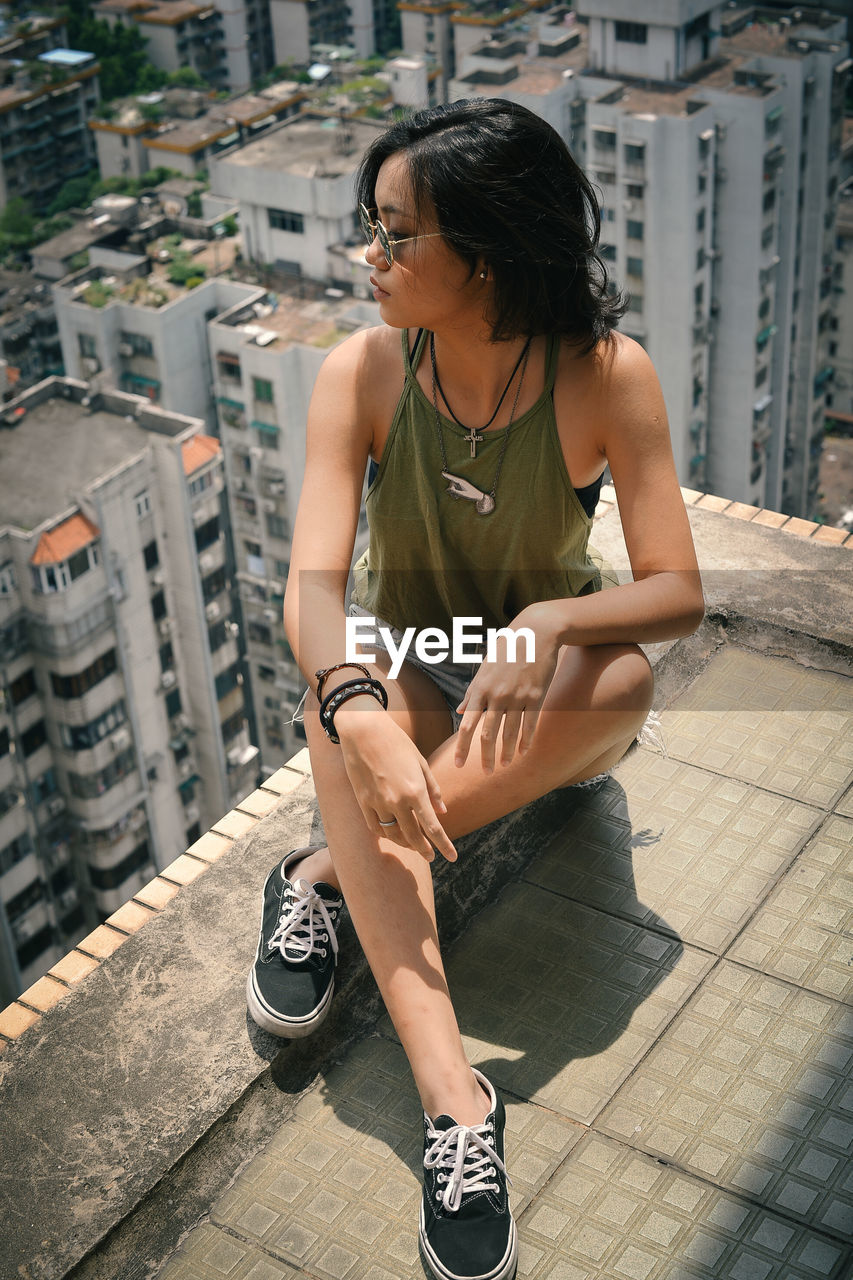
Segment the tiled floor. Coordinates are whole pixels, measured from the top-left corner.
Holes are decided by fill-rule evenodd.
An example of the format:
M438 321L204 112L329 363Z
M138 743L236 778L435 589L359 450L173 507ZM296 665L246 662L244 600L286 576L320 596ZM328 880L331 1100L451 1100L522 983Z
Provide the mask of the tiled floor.
M566 831L495 904L478 916L448 958L449 975L470 1055L499 1085L509 1106L507 1148L521 1242L519 1278L536 1280L849 1280L853 1271L853 695L850 679L728 647L663 718L668 758L641 749L625 760L602 791L589 797ZM257 1155L161 1272L161 1280L275 1280L296 1276L330 1280L400 1280L424 1275L416 1250L420 1124L418 1103L401 1049L387 1023L311 1089L270 1145Z

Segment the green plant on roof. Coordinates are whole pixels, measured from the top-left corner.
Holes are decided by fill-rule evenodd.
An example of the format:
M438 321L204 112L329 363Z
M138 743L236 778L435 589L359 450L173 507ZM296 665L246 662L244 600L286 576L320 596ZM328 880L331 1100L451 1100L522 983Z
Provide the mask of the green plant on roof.
M113 298L115 291L113 287L105 284L99 280L92 280L83 293L83 300L89 305L96 308L102 308Z

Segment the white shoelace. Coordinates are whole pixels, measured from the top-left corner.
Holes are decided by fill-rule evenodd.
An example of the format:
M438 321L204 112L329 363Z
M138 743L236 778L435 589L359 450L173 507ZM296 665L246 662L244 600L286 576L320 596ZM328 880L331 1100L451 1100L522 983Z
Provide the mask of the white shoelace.
M298 880L285 891L281 914L275 931L268 944L270 950L278 948L285 959L294 960L306 960L314 953L326 955L325 947L321 943L329 942L335 955L339 952L333 920L326 902L306 880Z
M499 1184L493 1179L498 1168L506 1176L506 1167L491 1144L493 1131L492 1122L473 1127L458 1125L446 1131L439 1132L430 1127L428 1137L430 1144L425 1152L424 1162L425 1168L438 1168L437 1181L446 1184L437 1197L447 1212L454 1212L459 1209L463 1196L476 1191L500 1190Z

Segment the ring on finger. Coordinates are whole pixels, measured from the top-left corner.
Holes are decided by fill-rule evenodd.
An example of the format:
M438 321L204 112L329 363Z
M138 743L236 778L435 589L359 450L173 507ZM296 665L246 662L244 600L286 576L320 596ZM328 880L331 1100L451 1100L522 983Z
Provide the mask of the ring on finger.
M385 822L384 820L378 819L379 825L385 827L389 827L397 823L397 818L393 818Z

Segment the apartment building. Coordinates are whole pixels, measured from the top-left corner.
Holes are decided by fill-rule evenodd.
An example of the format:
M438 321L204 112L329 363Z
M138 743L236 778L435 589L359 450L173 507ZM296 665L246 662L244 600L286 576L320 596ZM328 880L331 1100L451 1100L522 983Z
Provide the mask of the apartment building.
M832 418L853 429L853 179L841 191L836 230L837 234L835 262L833 272L833 289L838 303L830 326L828 354L834 373L827 399L829 413Z
M552 11L554 7L549 0L521 0L515 4L499 7L490 0L399 0L397 7L400 12L402 49L408 54L424 53L439 69L445 90L458 71L467 55L487 41L499 40L505 31L524 32L540 10ZM560 8L560 18L569 11L566 5Z
M89 170L94 162L94 148L87 125L99 102L98 65L92 53L55 47L38 55L34 63L14 68L11 82L0 88L0 208L14 197L25 199L36 212L44 212L65 181Z
M358 329L379 322L374 302L357 302L334 289L308 300L271 295L262 289L213 319L207 327L228 485L237 587L242 619L242 636L263 772L271 772L305 743L302 726L289 723L306 686L282 630L283 595L290 569L291 535L304 472L307 407L319 367L333 345ZM357 541L357 555L366 543L366 526L362 524Z
M380 122L364 119L339 119L306 111L248 144L212 159L210 170L211 191L238 204L244 258L272 266L279 274L297 279L303 277L352 290L353 279L367 281L354 207L353 177L366 147L384 127Z
M268 0L233 0L227 5L214 5L197 0L100 0L92 6L94 15L111 26L136 24L147 41L147 53L154 65L168 73L185 66L196 70L212 87L240 93L248 90L256 79L271 70L274 64L272 28Z
M276 64L293 63L307 65L315 60L315 55L332 46L349 49L357 58L366 58L376 53L387 53L400 45L400 26L396 0L316 0L308 5L302 0L269 0Z
M153 407L144 399L112 391L97 392L75 379L51 378L2 407L0 466L3 476L0 530L0 965L6 986L26 987L99 919L110 913L255 785L257 750L249 744L223 527L224 464L220 443L201 431L201 421Z
M727 494L749 503L808 517L816 510L818 463L832 366L829 354L837 299L832 291L832 251L839 168L844 80L849 66L843 21L816 11L724 10L712 1L663 5L654 0L611 0L590 7L588 21L576 28L561 8L540 15L538 32L528 20L466 55L449 96L502 95L535 109L563 133L604 200L600 255L631 300L622 328L648 348L660 375L670 413L678 475L684 484ZM572 47L560 48L568 31Z

